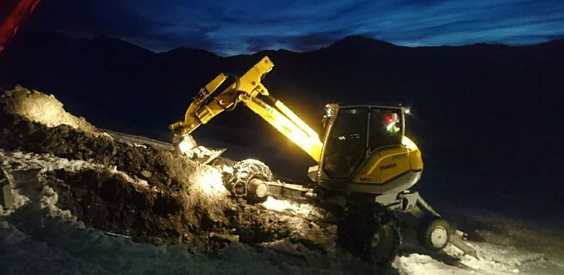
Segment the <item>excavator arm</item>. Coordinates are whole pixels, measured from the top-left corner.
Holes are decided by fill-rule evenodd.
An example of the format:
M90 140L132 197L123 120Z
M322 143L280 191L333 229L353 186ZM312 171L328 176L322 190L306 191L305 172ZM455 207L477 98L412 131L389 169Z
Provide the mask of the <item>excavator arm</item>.
M173 131L175 136L184 136L189 135L201 125L207 123L222 112L236 107L238 103L242 103L262 118L282 134L302 149L315 161L319 162L322 147L322 143L317 133L292 111L280 101L272 97L267 89L261 82L262 78L275 66L268 57L264 57L241 77L236 78L234 82L219 93L218 89L229 77L225 74L221 73L201 89L188 108L182 121L171 124L169 128Z

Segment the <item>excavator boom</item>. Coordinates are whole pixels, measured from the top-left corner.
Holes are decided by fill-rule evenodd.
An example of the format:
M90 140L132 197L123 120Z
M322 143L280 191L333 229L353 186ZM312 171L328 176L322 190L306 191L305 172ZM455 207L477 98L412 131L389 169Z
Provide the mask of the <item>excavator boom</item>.
M224 111L234 108L241 102L308 154L314 160L319 163L322 147L322 143L317 133L284 104L271 96L261 80L267 73L271 71L274 65L268 57L264 57L240 78L236 78L234 82L222 91L217 93L218 88L229 78L226 74L221 73L206 85L193 100L187 110L183 121L171 124L169 128L177 135L189 135L201 125L206 123Z

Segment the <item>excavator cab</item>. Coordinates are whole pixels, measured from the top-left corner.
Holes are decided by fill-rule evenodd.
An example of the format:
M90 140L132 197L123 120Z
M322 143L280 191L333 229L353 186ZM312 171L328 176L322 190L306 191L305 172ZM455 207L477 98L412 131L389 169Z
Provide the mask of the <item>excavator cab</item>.
M353 106L340 108L337 115L332 122L330 129L327 133L323 158L323 169L325 173L329 178L338 179L350 179L354 173L358 170L362 163L374 152L382 148L401 147L401 140L404 132L403 125L403 113L401 109L396 107L366 106Z
M408 109L400 106L379 106L375 105L353 106L345 106L341 107L335 104L328 104L326 108L326 113L324 117L325 135L322 152L318 168L316 181L323 188L338 191L343 194L354 193L364 193L376 195L389 194L391 198L413 186L419 179L423 166L421 154L417 147L410 139L405 136L405 115Z

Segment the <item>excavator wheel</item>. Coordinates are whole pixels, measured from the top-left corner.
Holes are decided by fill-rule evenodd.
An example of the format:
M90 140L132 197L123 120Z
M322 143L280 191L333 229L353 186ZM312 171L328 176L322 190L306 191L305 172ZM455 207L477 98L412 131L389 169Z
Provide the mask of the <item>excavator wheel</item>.
M368 261L374 262L381 265L387 265L392 263L398 253L399 248L401 243L401 234L397 225L387 223L380 226L372 237L371 243L371 247Z
M397 220L393 214L385 208L375 203L361 204L354 203L349 205L344 211L343 216L340 220L338 226L338 245L347 250L352 254L366 261L382 265L389 265L395 258L398 253L401 242L401 236Z
M262 190L268 187L264 186L256 186L252 184L252 179L259 179L265 181L271 181L273 178L272 172L268 166L262 162L254 159L247 159L242 161L237 162L233 167L235 172L234 177L232 181L232 186L243 186L245 191L244 194L238 194L241 195L245 195L248 202L253 203L258 203L264 201L268 197L263 193L266 193ZM260 193L256 191L261 190Z
M443 219L436 217L430 217L423 220L420 226L419 231L419 239L422 245L426 248L435 251L442 249L448 244L451 232L451 228L447 221Z

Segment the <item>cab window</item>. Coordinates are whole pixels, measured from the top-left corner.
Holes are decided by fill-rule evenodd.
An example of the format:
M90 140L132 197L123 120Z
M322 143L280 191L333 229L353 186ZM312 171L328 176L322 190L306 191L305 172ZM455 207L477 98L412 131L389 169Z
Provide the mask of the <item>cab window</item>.
M328 176L335 178L344 178L352 176L364 158L367 145L366 139L367 135L368 108L348 108L339 110L338 115L335 120L328 136L324 154L324 169Z
M382 147L400 145L403 132L403 124L401 112L400 110L373 108L370 113L370 127L369 144L370 150L375 150Z

